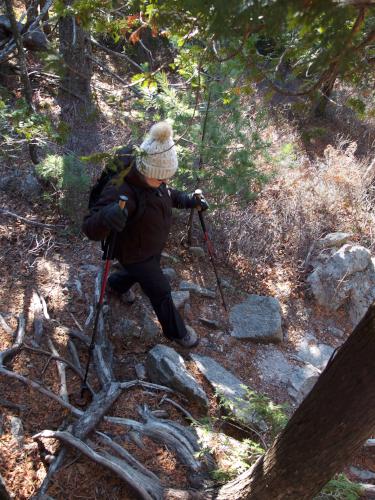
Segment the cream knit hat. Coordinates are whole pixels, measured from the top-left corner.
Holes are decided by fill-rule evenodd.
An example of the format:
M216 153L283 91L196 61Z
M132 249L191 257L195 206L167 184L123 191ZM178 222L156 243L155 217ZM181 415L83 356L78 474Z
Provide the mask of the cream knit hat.
M167 122L159 122L152 126L149 133L142 143L140 147L144 154L137 158L137 168L139 172L148 177L159 179L167 179L173 176L177 170L178 164L176 149L173 140L173 133L171 125Z

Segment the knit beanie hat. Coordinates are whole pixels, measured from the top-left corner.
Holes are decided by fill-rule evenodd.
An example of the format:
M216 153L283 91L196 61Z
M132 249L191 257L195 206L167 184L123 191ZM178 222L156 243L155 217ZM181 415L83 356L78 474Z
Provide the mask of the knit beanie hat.
M153 125L140 147L142 151L142 155L137 158L137 170L144 175L151 178L162 179L167 179L173 176L177 170L178 164L176 149L173 140L173 133L171 125L167 122L160 122Z

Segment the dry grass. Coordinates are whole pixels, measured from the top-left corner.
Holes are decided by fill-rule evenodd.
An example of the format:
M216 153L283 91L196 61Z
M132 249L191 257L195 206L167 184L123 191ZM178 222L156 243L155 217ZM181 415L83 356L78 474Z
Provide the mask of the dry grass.
M355 155L356 143L341 139L335 146L329 145L324 149L323 157L306 164L306 159L301 157L300 162L294 160L294 166L280 164L277 176L264 190L256 202L245 209L227 210L220 215L220 230L225 232L228 250L232 261L235 256L248 259L257 264L266 263L270 265L286 259L298 266L305 258L313 241L330 232L341 231L352 232L357 241L372 249L375 244L375 215L373 207L375 172L375 164L367 160L358 160Z

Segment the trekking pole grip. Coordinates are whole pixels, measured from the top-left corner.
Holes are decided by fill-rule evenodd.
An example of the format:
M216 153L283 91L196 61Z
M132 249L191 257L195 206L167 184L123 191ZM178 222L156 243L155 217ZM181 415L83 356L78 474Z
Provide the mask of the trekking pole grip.
M124 209L128 200L128 197L125 195L120 195L119 200L119 205L122 210Z

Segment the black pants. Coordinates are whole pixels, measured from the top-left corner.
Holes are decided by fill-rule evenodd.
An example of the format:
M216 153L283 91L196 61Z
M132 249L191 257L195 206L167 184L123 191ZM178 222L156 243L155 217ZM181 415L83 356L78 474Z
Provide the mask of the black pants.
M150 300L154 310L161 325L164 335L170 339L181 338L188 334L185 325L172 300L170 284L160 268L160 255L149 258L142 262L125 265L123 271L118 272L111 274L108 281L110 286L118 293L124 293L128 291L132 285L138 282L144 292Z

